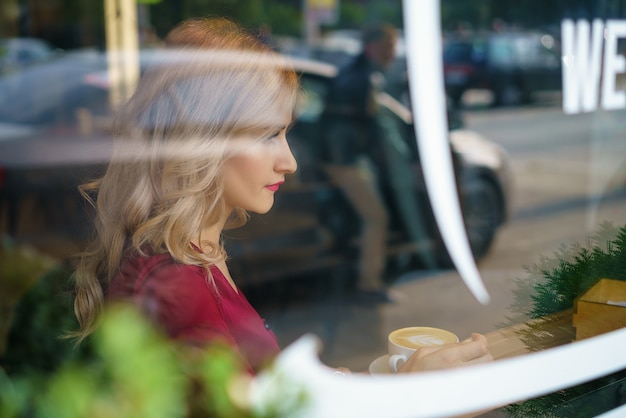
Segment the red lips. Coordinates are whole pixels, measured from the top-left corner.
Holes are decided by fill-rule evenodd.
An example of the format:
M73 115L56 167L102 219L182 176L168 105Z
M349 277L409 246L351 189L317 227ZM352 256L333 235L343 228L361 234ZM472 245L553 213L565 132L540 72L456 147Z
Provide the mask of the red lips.
M266 186L264 187L267 189L274 192L278 191L279 187L285 182L283 181L280 182Z

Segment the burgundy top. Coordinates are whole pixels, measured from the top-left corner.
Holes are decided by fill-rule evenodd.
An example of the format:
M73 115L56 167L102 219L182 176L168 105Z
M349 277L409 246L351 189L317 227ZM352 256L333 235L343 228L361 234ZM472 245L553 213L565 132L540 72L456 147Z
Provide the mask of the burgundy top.
M162 254L130 257L124 260L119 272L113 279L107 291L107 300L130 299L158 324L162 326L167 334L173 339L201 345L213 341L220 340L227 343L241 355L249 371L253 373L267 361L277 355L280 350L274 334L241 292L235 291L220 270L212 265L210 269L214 283L208 280L207 272L203 267L180 264L167 254Z

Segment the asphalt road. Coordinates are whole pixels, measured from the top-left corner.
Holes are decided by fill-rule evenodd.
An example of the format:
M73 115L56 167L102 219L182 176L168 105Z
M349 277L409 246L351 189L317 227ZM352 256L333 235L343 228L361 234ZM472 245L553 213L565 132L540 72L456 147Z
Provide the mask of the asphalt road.
M562 245L577 242L584 243L587 237L595 232L600 222L609 220L622 225L626 220L626 210L621 210L626 199L626 140L623 127L624 111L619 111L565 116L556 103L549 105L488 111L466 111L467 126L502 145L511 157L514 181L511 220L500 232L490 254L481 262L481 268L513 268L535 262L542 256L550 255Z

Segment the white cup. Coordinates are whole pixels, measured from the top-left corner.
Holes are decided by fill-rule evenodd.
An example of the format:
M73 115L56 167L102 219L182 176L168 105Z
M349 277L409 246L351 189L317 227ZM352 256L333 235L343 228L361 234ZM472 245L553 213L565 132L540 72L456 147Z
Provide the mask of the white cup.
M397 329L391 332L388 336L388 367L391 372L397 372L407 360L418 349L423 347L440 346L459 342L459 338L452 332L442 329L430 327L423 327L409 327Z

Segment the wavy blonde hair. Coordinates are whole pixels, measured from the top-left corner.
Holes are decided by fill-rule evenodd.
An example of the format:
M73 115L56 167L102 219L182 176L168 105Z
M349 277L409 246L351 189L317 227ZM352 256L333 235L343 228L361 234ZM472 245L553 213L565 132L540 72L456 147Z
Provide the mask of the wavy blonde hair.
M115 124L115 141L113 154L105 175L98 180L81 186L81 192L95 207L95 238L79 256L74 276L76 293L74 308L80 327L73 335L80 342L93 331L104 304L104 296L110 281L119 269L125 255L134 252L144 255L146 247L157 253L169 253L177 262L208 267L226 257L222 243L203 243L203 252L195 251L189 243L200 238L200 231L219 222L227 214L223 198L222 166L232 153L232 139L246 133L253 132L260 137L274 129L272 119L294 110L298 85L297 76L281 57L248 32L229 20L205 18L185 21L173 29L166 38L166 47L155 56L155 60L141 78L134 95L118 113ZM244 210L236 208L230 215L227 227L241 226L248 218Z

